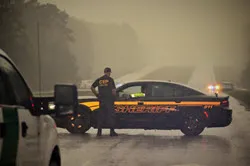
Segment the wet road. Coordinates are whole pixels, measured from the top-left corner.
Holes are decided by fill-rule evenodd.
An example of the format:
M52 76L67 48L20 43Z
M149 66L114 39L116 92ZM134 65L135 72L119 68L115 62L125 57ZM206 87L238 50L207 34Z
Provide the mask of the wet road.
M61 145L63 165L68 166L72 165L77 166L123 166L127 165L134 166L150 166L154 165L161 166L231 166L250 166L250 145L249 141L250 135L250 115L235 99L231 98L230 103L233 110L233 121L231 125L225 128L206 129L198 138L190 138L184 137L182 133L178 131L126 130L116 130L121 136L114 138L110 138L108 135L108 130L104 130L104 136L101 138L95 138L96 130L92 129L88 131L88 134L80 135L70 135L66 130L59 129L60 143ZM196 68L188 83L201 87L214 78L213 69L208 67L209 68ZM155 72L151 74L155 76Z

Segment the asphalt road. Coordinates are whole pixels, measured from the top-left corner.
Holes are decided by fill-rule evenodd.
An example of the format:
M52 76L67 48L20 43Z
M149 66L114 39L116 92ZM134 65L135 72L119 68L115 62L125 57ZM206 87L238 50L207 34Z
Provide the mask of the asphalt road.
M194 138L190 138L184 137L180 131L170 131L118 130L117 131L121 136L114 138L108 136L108 130L104 130L104 135L101 139L95 138L96 130L93 129L89 130L88 134L80 135L71 135L66 130L58 129L59 132L62 155L63 166L68 166L72 165L77 166L123 166L127 165L134 166L150 166L154 165L161 166L250 166L250 146L249 142L250 130L248 126L250 126L250 115L235 99L231 98L230 103L233 110L233 121L231 125L225 128L207 129L202 133L200 137ZM190 84L201 87L214 78L213 68L204 68L197 67L190 80L185 81ZM154 78L158 73L152 73L152 78ZM162 71L164 75L167 73ZM146 78L150 78L149 74Z

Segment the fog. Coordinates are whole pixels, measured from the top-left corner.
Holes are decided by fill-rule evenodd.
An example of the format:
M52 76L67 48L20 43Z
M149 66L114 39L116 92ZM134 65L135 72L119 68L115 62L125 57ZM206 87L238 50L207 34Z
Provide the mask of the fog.
M250 0L149 0L79 0L39 0L40 4L35 1L16 1L10 10L0 12L1 20L4 26L0 26L0 47L6 51L18 66L32 89L36 89L42 84L42 89L51 89L56 82L70 82L78 83L82 80L93 79L103 74L103 68L107 66L111 67L113 71L112 75L115 79L130 73L138 73L137 71L149 66L174 66L182 67L183 72L187 73L184 68L194 67L206 65L213 66L219 81L224 80L241 82L242 78L249 78L250 66ZM250 79L243 80L245 85L250 85ZM171 76L165 75L167 79L180 80ZM176 77L180 76L179 71L174 70ZM26 58L30 59L24 62Z
M209 1L201 0L141 0L128 0L124 1L110 0L90 0L47 0L47 2L54 3L60 8L65 10L71 15L83 20L98 23L128 23L137 33L143 56L143 60L150 64L154 62L159 63L185 65L190 64L211 63L217 65L234 65L241 67L244 62L247 51L245 33L247 25L250 24L249 14L250 6L249 1L229 0L220 1L218 0Z

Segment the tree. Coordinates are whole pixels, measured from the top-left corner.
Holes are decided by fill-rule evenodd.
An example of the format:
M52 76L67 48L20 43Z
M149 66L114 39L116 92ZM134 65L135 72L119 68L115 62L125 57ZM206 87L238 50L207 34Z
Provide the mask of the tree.
M87 26L91 33L93 43L94 55L94 60L92 64L93 65L92 72L92 79L102 74L103 67L110 66L113 70L113 77L116 78L122 76L135 70L141 68L140 57L138 53L139 46L136 34L134 30L130 25L126 24L121 25L113 23L100 24L92 23L88 22Z
M3 15L3 23L0 30L0 47L4 49L11 57L17 65L34 91L38 91L38 77L39 79L38 70L38 40L37 25L39 25L40 49L42 72L42 90L52 90L55 83L60 82L74 82L78 80L77 71L78 70L76 66L74 57L70 52L69 47L69 43L74 41L71 34L71 30L67 26L67 22L69 17L67 13L58 9L55 5L49 4L41 4L36 0L31 0L24 3L24 0L20 0L12 6L10 10L6 11Z
M37 22L39 24L40 47L42 78L43 82L42 83L44 90L52 89L54 84L58 82L75 82L79 80L77 74L77 70L74 57L71 53L69 49L69 44L75 40L72 37L72 32L67 26L68 19L69 17L67 13L58 9L55 5L49 4L38 4L36 0L33 0L26 5L26 11L23 18L26 26L27 24L26 30L29 37L30 43L32 50L33 54L37 55Z
M22 52L25 50L23 46L27 38L26 38L24 30L24 27L21 21L22 12L23 10L23 6L24 0L21 0L11 5L9 5L1 6L1 10L0 16L1 20L0 29L0 46L3 50L11 55L15 54L18 50Z
M246 57L247 60L246 67L242 74L242 83L244 87L249 89L250 91L250 24L247 28L246 34L245 36L247 37L247 41L248 53Z
M121 25L113 23L94 23L88 22L71 17L68 27L73 30L73 34L76 40L76 42L71 45L71 50L75 53L79 63L80 67L80 71L82 79L93 79L103 74L103 70L105 66L110 66L114 71L112 75L115 78L126 74L140 68L144 65L143 60L139 55L139 46L136 33L134 29L130 25L125 23Z
M93 45L94 47L94 41L93 41L91 32L89 28L87 27L88 23L88 22L83 21L73 17L70 17L69 21L68 22L68 27L73 31L72 36L73 36L75 40L76 41L70 44L70 48L71 52L75 54L78 62L79 70L79 74L82 80L85 80L90 78L91 76L91 72L93 67L94 59L94 50Z

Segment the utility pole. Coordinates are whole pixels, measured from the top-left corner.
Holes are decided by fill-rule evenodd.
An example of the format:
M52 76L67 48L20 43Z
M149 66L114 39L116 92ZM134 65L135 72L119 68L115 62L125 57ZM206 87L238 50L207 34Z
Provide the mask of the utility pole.
M40 48L40 28L39 21L37 21L37 51L38 61L38 65L39 79L38 77L39 83L39 94L41 98L42 85L41 82L42 81L41 74L41 63Z

